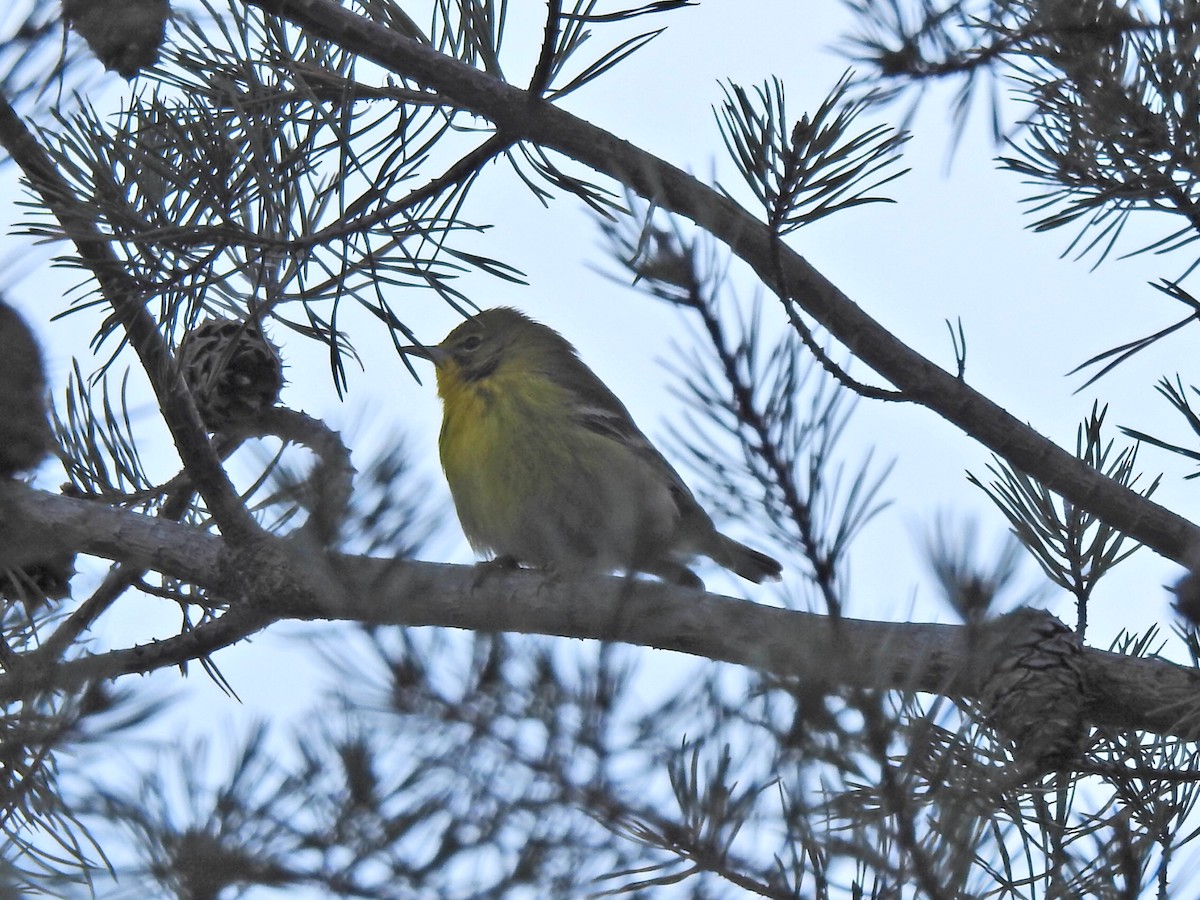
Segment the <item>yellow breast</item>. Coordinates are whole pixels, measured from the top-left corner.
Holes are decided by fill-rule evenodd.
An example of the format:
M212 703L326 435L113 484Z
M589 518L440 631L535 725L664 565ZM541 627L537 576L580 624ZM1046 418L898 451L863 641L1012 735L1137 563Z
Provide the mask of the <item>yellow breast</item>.
M505 538L521 527L527 508L553 487L547 483L547 472L556 469L561 447L545 438L548 434L561 431L568 408L559 388L545 379L525 373L519 376L503 365L485 378L471 381L462 378L453 367L439 367L438 386L445 410L439 444L441 461L464 532L475 548L505 552Z

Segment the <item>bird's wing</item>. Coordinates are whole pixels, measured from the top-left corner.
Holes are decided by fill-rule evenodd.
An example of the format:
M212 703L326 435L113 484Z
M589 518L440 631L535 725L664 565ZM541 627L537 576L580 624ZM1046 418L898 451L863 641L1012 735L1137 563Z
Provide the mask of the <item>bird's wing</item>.
M647 461L661 476L669 486L681 511L696 505L693 494L672 466L637 427L627 409L611 390L580 361L576 360L579 368L571 367L571 376L566 385L574 396L574 407L579 424L590 431L625 445Z

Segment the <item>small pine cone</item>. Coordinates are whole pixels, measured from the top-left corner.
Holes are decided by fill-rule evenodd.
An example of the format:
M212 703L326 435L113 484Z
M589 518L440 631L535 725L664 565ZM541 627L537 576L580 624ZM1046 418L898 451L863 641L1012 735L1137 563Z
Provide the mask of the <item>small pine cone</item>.
M190 390L205 425L214 433L238 422L249 419L277 403L283 384L282 364L277 348L264 336L258 325L225 318L211 318L187 332L179 346L178 359L184 381Z
M1079 755L1085 733L1083 714L1083 683L1080 665L1082 650L1074 633L1061 621L1043 610L1021 609L986 624L987 636L982 643L983 657L992 668L984 683L981 700L989 721L999 733L1013 742L1017 762L1037 775L1060 768Z
M10 602L18 600L22 602L30 615L40 606L50 600L60 600L68 596L70 580L75 571L75 554L64 551L14 569L0 567L0 599Z
M1181 615L1194 625L1200 625L1200 574L1194 566L1190 571L1183 576L1170 590L1176 595L1175 608Z
M71 27L82 37L99 61L109 70L114 70L127 79L133 77L142 69L156 64L165 35L165 23L170 14L169 0L63 0L63 12Z
M32 333L17 312L0 300L0 359L4 363L0 370L0 477L9 477L21 471L35 467L54 447L53 433L47 419L46 388L40 352Z

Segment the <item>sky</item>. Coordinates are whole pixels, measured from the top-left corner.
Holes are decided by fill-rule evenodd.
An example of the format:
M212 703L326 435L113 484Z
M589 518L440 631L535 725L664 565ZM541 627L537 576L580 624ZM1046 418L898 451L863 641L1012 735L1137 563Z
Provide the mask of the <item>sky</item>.
M1061 258L1072 233L1033 234L1020 203L1033 189L998 168L984 117L973 117L953 154L947 92L935 92L926 99L904 157L910 173L886 188L896 202L845 211L796 234L790 243L840 289L913 347L949 369L955 363L945 321L961 319L968 340L967 382L1063 446L1074 446L1076 427L1097 399L1110 405L1111 437L1122 424L1186 443L1188 435L1153 389L1157 378L1179 372L1187 385L1185 331L1077 394L1083 379L1065 374L1091 355L1173 322L1179 308L1146 283L1179 274L1185 261L1144 255L1099 266ZM723 78L752 86L775 74L785 83L790 114L815 109L849 64L830 48L848 23L839 3L756 2L704 3L659 20L670 28L645 50L565 103L572 112L692 171L738 186L712 114ZM674 360L671 342L682 334L678 312L611 281L596 221L573 198L561 196L545 209L503 167L492 167L474 192L467 213L472 221L496 223L479 246L527 273L527 287L476 275L465 279L465 290L481 306L512 305L558 330L578 347L581 356L626 403L644 432L662 442L680 405L664 362ZM965 479L967 470L984 477L991 455L932 413L911 405L861 402L844 443L850 465L868 451L896 465L882 492L893 504L866 529L853 551L851 616L901 621L954 621L936 596L922 560L921 539L940 512L977 516L986 544L998 548L1007 526L1000 512ZM363 460L373 444L402 429L437 495L450 503L435 459L439 412L430 375L413 382L383 335L356 335L367 371L351 373L347 397L339 402L320 354L277 330L289 368L283 401L346 431ZM243 701L235 705L195 671L178 715L193 730L242 724L262 715L299 716L315 698L295 689L298 671L315 677L310 644L288 623L218 655L217 661ZM1103 647L1123 629L1169 628L1173 621L1165 588L1178 570L1144 549L1104 581L1092 606L1089 644ZM75 283L73 274L39 268L7 288L43 342L52 389L61 398L73 353L87 357L88 321L81 317L50 323L46 312L63 307L52 292ZM1190 468L1168 453L1144 447L1140 459L1147 474L1166 473L1159 501L1194 520L1200 483L1183 481ZM179 622L156 601L128 601L107 625L110 640L156 616L166 634ZM460 320L451 309L427 302L408 321L426 343L439 340ZM473 559L452 518L429 552L438 561L467 562ZM773 590L720 579L705 569L711 588L774 604ZM540 20L513 16L513 37L540 38ZM1071 600L1051 594L1045 604L1068 623L1075 621ZM0 169L0 193L16 199L14 168ZM782 314L768 297L763 310L771 327L782 327ZM866 118L863 125L901 118L902 106ZM106 86L116 99L130 88L113 78ZM748 300L756 288L747 279L739 286ZM24 213L5 203L10 223ZM723 522L742 539L754 533ZM872 378L860 364L855 375Z

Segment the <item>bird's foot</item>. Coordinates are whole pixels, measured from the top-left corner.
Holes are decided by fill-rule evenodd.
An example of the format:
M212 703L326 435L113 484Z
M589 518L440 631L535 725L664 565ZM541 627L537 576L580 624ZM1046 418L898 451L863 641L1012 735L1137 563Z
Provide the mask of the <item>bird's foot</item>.
M495 575L512 571L520 567L515 557L508 555L502 555L490 560L478 562L474 567L472 587L479 588L482 584Z

